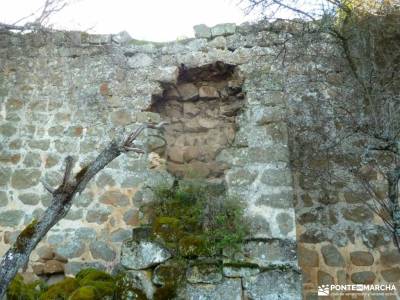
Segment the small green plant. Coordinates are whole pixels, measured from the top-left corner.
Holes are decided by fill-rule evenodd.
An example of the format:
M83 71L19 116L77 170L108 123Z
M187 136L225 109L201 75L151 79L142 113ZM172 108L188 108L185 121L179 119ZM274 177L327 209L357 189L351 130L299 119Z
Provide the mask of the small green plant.
M161 239L169 246L175 246L181 255L185 257L208 256L220 255L225 247L237 247L242 242L249 231L243 216L244 208L240 200L236 198L226 196L225 190L221 185L211 184L205 181L193 180L183 180L171 188L162 186L155 189L155 200L149 204L152 208L153 214L152 218L153 232L154 237Z

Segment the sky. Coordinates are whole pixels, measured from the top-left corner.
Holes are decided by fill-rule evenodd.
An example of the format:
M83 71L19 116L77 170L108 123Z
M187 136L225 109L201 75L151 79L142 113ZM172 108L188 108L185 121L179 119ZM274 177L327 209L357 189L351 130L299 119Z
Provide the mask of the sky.
M93 33L116 33L126 30L132 38L153 41L171 41L180 38L193 37L193 26L202 23L211 26L221 23L231 22L240 24L246 21L253 21L255 16L247 16L243 10L243 6L238 5L240 0L111 0L72 0L71 4L52 17L51 22L54 28L69 30L81 30ZM30 14L42 6L45 0L0 0L0 22L7 23L13 23L21 18Z

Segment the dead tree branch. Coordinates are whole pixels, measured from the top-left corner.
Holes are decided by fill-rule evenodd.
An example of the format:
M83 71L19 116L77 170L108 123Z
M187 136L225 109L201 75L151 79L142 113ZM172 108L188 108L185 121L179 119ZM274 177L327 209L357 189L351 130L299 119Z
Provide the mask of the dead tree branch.
M93 177L104 168L113 160L123 153L131 152L144 153L144 151L136 146L134 142L145 128L160 129L166 123L151 123L142 125L125 138L120 138L112 141L106 147L85 169L78 173L80 176L71 176L74 163L72 157L68 156L65 160L66 167L65 168L63 180L60 186L56 190L44 183L46 190L52 194L52 201L50 205L39 220L35 220L30 224L21 232L13 246L8 250L2 258L0 264L0 299L2 299L9 284L18 272L18 270L27 264L31 253L51 228L67 214L72 204L72 201L75 195L82 192Z

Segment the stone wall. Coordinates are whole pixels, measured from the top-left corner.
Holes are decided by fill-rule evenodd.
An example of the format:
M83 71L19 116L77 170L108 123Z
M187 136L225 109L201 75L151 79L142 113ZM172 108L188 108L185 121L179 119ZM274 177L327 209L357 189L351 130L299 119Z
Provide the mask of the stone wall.
M313 33L294 43L293 49L287 57L290 64L286 70L286 94L290 109L289 132L290 154L293 179L298 243L299 264L303 274L303 290L304 299L318 299L317 286L326 284L397 284L397 292L393 295L358 295L354 299L399 299L400 263L400 254L396 247L391 233L380 218L372 212L373 196L356 174L359 172L369 183L380 199L387 197L387 188L384 175L385 166L393 164L389 156L376 153L370 155L370 160L375 159L380 167L375 169L372 164L363 162L366 145L371 144L371 136L359 134L351 126L351 118L344 110L348 108L350 112L362 112L362 97L357 92L357 84L350 70L348 62L342 55L333 39ZM317 45L309 41L314 39L320 41ZM301 58L297 49L308 49L300 51Z
M114 161L93 180L84 192L75 199L70 213L51 230L32 255L27 271L54 280L54 275L74 274L83 267L93 266L111 271L119 263L121 243L131 236L132 228L144 224L147 218L139 209L141 204L151 200L153 187L173 184L175 174L182 175L179 163L191 163L195 173L224 180L230 194L238 196L247 203L246 215L251 222L251 235L244 246L242 260L257 268L257 272L236 272L227 279L211 284L190 285L196 292L188 292L188 299L199 295L230 300L233 296L224 292L233 281L235 298L247 297L251 299L301 298L299 273L297 269L295 217L292 198L292 180L289 165L288 134L285 120L284 73L275 60L280 49L275 42L284 39L287 33L275 29L269 24L235 26L231 23L213 27L197 26L195 39L162 44L137 42L120 35L90 35L78 32L30 33L22 35L0 31L0 137L1 141L0 192L0 254L4 253L24 226L43 213L51 200L40 182L41 178L53 187L61 181L63 158L70 153L77 161L76 173L85 166L123 128L128 131L147 121L173 120L164 134L167 145L154 136L161 133L151 130L146 131L138 145L148 151L143 155L129 154ZM200 147L180 149L179 137L190 138L194 135L207 134L196 143L182 143L187 148L207 142L204 152L196 153ZM190 87L194 96L181 102L182 92L165 102L171 93ZM191 122L195 124L194 132L188 131ZM180 134L179 125L187 128ZM217 70L218 77L211 75ZM203 79L202 70L207 70Z

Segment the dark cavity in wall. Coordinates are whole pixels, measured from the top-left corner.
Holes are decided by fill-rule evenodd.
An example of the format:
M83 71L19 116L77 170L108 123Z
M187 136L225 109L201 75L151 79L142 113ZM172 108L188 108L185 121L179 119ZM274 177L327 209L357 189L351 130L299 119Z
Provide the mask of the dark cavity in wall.
M154 99L152 106L149 110L159 113L163 119L169 123L165 131L165 137L167 145L163 153L167 161L167 171L178 177L215 178L222 177L228 166L215 160L221 150L231 147L234 140L237 127L235 122L237 115L243 106L245 94L241 91L243 81L238 74L234 66L220 62L218 62L200 67L188 69L182 64L177 85L166 85L162 96Z

